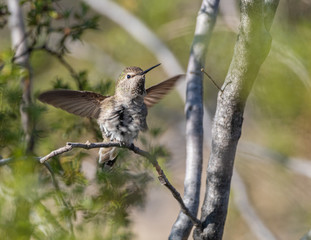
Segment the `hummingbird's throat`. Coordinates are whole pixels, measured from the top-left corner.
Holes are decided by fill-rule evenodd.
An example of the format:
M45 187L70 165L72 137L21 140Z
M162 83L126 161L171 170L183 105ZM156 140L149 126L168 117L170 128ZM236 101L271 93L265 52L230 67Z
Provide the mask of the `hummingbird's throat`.
M144 95L145 93L145 78L141 79L140 79L137 84L132 90L132 93L136 95Z

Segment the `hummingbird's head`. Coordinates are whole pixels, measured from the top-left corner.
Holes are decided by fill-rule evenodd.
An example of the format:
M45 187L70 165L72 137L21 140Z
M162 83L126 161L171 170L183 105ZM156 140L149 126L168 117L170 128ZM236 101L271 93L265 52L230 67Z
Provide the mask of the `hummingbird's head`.
M146 94L145 85L145 74L154 68L160 65L161 64L158 64L146 70L145 71L138 67L132 66L134 67L129 67L125 68L119 77L119 78L116 85L116 94L123 96L127 96L134 97L142 96L142 97Z

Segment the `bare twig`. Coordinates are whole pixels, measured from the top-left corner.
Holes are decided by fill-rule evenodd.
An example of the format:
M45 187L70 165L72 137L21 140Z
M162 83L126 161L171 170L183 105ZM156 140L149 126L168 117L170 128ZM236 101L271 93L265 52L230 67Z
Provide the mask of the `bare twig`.
M219 91L223 92L223 88L222 90L213 79L204 69L205 68L201 68L201 72L202 72L211 80L214 85Z
M147 152L140 149L133 144L125 147L131 150L137 154L142 156L148 159L156 170L158 174L158 178L161 184L167 187L171 192L174 197L178 202L180 205L182 212L189 217L192 223L197 227L201 227L201 222L194 216L192 214L186 206L180 194L171 184L164 173L158 162L152 155Z
M130 145L125 144L115 143L88 143L90 142L84 143L76 143L68 142L65 146L57 149L53 151L44 157L40 158L40 163L45 163L49 159L53 157L72 150L74 148L78 148L89 149L105 147L115 147L126 148L141 156L146 157L156 170L158 174L158 178L161 184L168 188L171 192L174 197L178 202L184 214L186 214L191 220L193 224L197 227L201 228L201 222L194 216L191 213L184 203L179 192L177 191L169 181L154 156L147 152L137 147L133 144L128 144Z

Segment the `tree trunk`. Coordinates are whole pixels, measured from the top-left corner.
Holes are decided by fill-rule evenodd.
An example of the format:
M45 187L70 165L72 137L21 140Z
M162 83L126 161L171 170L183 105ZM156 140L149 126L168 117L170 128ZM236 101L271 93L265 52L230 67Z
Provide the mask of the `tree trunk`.
M205 196L202 208L201 220L203 225L203 229L196 228L194 232L194 239L211 239L216 240L222 238L227 212L231 180L235 155L237 146L241 133L244 109L246 101L259 70L262 64L269 52L271 44L270 29L278 1L248 0L241 0L241 21L237 41L235 46L233 58L226 77L223 87L223 91L218 94L217 106L212 131L212 146L211 153L207 169L207 180Z

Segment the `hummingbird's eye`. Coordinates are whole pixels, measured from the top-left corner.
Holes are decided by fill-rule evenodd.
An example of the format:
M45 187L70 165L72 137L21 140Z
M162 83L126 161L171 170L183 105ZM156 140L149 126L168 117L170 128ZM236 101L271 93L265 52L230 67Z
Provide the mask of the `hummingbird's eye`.
M131 77L132 76L128 74L127 77L127 79L130 79Z

